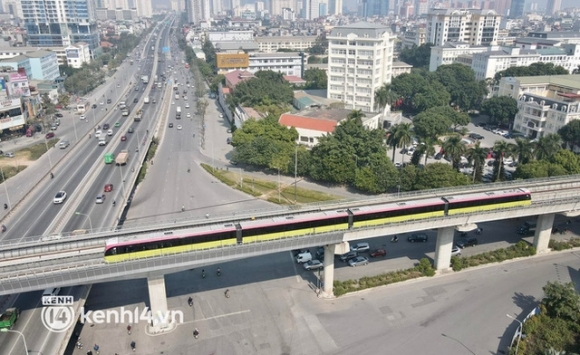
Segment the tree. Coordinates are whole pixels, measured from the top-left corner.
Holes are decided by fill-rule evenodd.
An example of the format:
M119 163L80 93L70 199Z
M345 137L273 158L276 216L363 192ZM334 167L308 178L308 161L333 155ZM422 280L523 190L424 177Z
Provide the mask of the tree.
M519 166L514 174L514 178L519 179L523 179L544 178L554 176L560 176L568 174L566 170L560 165L551 163L545 160L540 161L535 161L525 164Z
M62 94L58 96L58 104L65 108L70 104L70 96L67 94Z
M473 165L473 178L472 182L475 182L476 179L481 180L485 166L485 160L487 155L487 151L480 146L480 142L477 142L475 146L468 149L467 152L467 158L469 162Z
M414 189L419 190L440 188L449 187L468 185L469 183L468 177L460 173L448 164L440 163L427 164L424 169L418 171L417 174Z
M362 110L358 109L360 110L353 110L347 115L347 119L349 119L358 120L362 122L362 118L366 116L362 111Z
M528 66L521 66L511 67L505 70L499 72L495 74L494 79L494 84L497 85L503 77L512 77L531 76L554 75L565 75L570 73L566 69L560 66L556 66L552 63L548 63L536 62L538 63L533 63Z
M325 36L324 34L317 37L317 38L314 45L310 48L307 50L310 54L315 55L320 55L325 54L327 49L328 49L328 41Z
M580 318L580 295L576 291L573 284L571 283L562 284L558 282L549 282L543 288L546 297L541 301L546 307L546 309L551 316L565 319L577 323Z
M415 94L412 100L412 104L415 110L420 112L439 106L447 106L452 98L443 85L437 82L433 82L426 86L419 92Z
M415 73L404 73L392 79L391 86L391 90L395 92L402 99L402 103L407 109L412 109L412 100L415 94L420 92L429 85L426 79L420 75Z
M293 97L293 91L291 85L285 81L280 73L276 73L272 71L260 71L255 74L255 77L241 82L237 84L233 94L234 99L236 104L253 107L253 106L263 104L291 104Z
M561 149L561 139L559 135L555 134L549 134L542 137L535 143L535 147L534 152L537 160L548 159L550 158Z
M447 117L453 126L455 132L459 126L464 126L468 125L471 121L469 115L463 112L458 111L446 104L446 105L434 107L429 110L429 114L438 114Z
M306 88L309 89L327 89L327 76L326 71L318 68L310 68L305 70L303 79L307 81Z
M567 171L568 174L580 174L580 156L579 156L568 150L561 150L554 154L550 160L551 163L556 164L560 166Z
M466 149L466 145L462 142L462 138L459 134L454 134L448 137L443 143L442 147L445 153L446 154L451 156L452 160L452 165L454 169L459 169L459 165L461 161L461 156L465 153Z
M426 43L418 47L414 46L409 49L402 49L399 54L399 59L404 62L413 65L414 68L428 68L430 60L431 47L434 45L430 43Z
M54 102L53 104L48 94L44 93L46 94L42 94L41 99L42 97L42 105L44 109L46 114L48 115L52 114L56 112Z
M515 144L510 145L510 152L514 157L519 164L525 164L532 160L534 156L533 148L534 148L533 144L527 139L518 138L515 140Z
M573 148L575 146L580 146L580 120L572 120L567 124L559 129L558 132L562 139L568 146L569 148Z
M493 97L483 102L481 106L481 113L485 114L489 116L491 121L495 123L508 123L514 119L518 111L517 102L516 100L510 97L506 96L501 96L497 97Z
M211 92L218 92L218 89L220 82L223 86L225 83L225 77L223 74L219 74L214 77L213 78L211 81L210 88ZM203 89L203 84L202 87Z
M451 100L450 104L457 107L461 110L465 111L474 108L476 108L486 94L485 89L485 85L480 84L476 79L474 71L469 67L462 64L454 63L454 64L438 66L433 76L444 86L451 96Z
M441 114L429 110L416 115L413 119L414 130L416 134L422 137L427 137L436 138L441 135L447 132L451 126L451 122L449 118Z
M496 180L502 180L502 174L504 171L504 167L503 162L505 157L510 155L512 150L510 144L503 140L495 141L493 148L494 152L496 152L497 156L497 175Z
M398 95L393 91L390 84L385 84L379 88L375 93L375 105L376 105L375 109L385 108L388 104L389 105L393 106L398 98Z

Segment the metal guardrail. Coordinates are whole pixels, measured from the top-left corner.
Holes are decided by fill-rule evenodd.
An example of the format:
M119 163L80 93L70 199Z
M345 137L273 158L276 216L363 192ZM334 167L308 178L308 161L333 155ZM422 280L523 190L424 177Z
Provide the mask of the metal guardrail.
M92 234L45 237L40 240L31 240L27 243L7 244L0 247L0 258L6 259L29 255L74 249L104 246L105 241L112 237L123 237L162 231L183 229L197 226L230 222L252 218L257 218L281 216L296 214L297 210L285 209L262 209L250 214L237 215L233 220L231 215L225 218L215 218L207 219L204 215L195 220L187 219L180 223L175 220L159 225L121 230L108 230ZM505 188L517 188L524 187L539 191L558 191L562 185L568 188L580 187L580 180L580 176L567 176L555 178L528 180L516 183L503 183L496 185L477 185L477 189L472 187L469 191L487 191ZM405 194L405 196L398 199L376 199L361 201L361 204L367 205L405 200L414 197L442 196L451 194L448 189L438 189ZM346 206L351 207L357 205L352 203L327 204L326 208L322 208L320 204L310 205L298 212L300 213L310 211L342 208ZM567 195L575 191L580 195L580 188L576 190L568 190ZM458 192L465 190L456 188L450 190ZM579 206L574 206L575 210Z
M181 270L195 266L283 251L294 249L341 242L345 240L345 234L352 231L336 231L319 234L296 237L197 251L171 254L161 257L141 258L137 260L109 264L105 263L101 254L95 259L66 264L61 260L56 260L53 267L1 268L0 283L0 294L38 289L48 286L57 284L63 286L102 281L121 277L125 277L129 274L135 278L144 277L152 273L165 273ZM579 202L575 197L565 200L561 199L546 201L524 208L515 208L490 211L484 214L476 213L448 216L429 219L413 220L358 229L352 233L366 232L367 236L358 236L362 238L385 234L385 229L394 230L406 228L410 231L457 225L468 222L472 223L487 220L495 220L516 217L521 217L539 214L543 211L549 213L568 210L572 206Z

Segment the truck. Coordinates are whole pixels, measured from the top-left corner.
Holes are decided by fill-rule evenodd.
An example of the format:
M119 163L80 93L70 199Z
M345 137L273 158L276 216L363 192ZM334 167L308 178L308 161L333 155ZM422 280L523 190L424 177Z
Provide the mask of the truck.
M145 75L146 76L142 76L142 80L143 84L148 84L149 80L149 77Z
M125 107L121 112L122 116L129 116L130 111L129 107Z
M180 119L181 117L181 108L179 105L176 109L176 119Z
M132 59L129 61L130 65L133 65L134 63L134 61Z
M134 121L137 122L141 121L143 113L143 110L141 109L139 110L138 110L134 118Z
M9 308L1 315L0 316L0 329L12 329L14 325L18 319L19 315L20 312L18 308Z
M129 154L128 150L123 150L117 154L117 158L116 156L115 162L117 166L125 165L127 162L129 158Z
M144 103L146 104L149 104L150 100L149 97L145 97L144 99Z
M105 164L109 164L113 163L114 160L115 162L114 154L112 153L108 153L104 155L104 160Z

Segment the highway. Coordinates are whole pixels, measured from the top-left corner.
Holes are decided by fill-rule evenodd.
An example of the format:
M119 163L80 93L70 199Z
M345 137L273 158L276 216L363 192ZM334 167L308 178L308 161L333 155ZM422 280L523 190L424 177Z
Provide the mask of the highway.
M123 196L128 197L130 174L138 172L139 168L135 150L137 146L141 147L139 154L143 157L148 147L148 131L155 127L158 115L164 105L160 97L166 88L154 89L147 95L156 100L157 104L142 104L144 96L148 91L139 79L141 75L150 75L149 87L153 85L154 75L150 74L156 63L158 74L164 71L164 61L155 63L150 47L157 38L151 38L141 45L145 57L129 66L127 59L119 69L103 97L93 97L91 103L99 105L97 109L87 113L87 122L81 120L72 127L76 136L80 132L79 143L64 150L55 149L50 158L61 161L52 169L55 175L54 179L44 179L21 204L10 220L10 228L3 236L3 242L34 238L52 233L65 232L81 229L111 228L117 224L116 218L123 207ZM41 291L20 294L13 305L23 310L16 329L24 332L29 350L46 354L57 354L67 333L51 333L39 322L41 309L40 304ZM11 334L0 334L0 354L17 354L23 352L22 343ZM103 160L104 152L116 153L127 148L132 156L126 166L105 165ZM99 146L94 134L93 120L98 125L109 124L114 133L105 147ZM103 204L95 204L96 195L102 193L105 183L113 183L115 187ZM74 295L77 300L86 289L83 285L70 288L62 288L61 294ZM129 116L123 117L115 107L119 101L125 101L132 110ZM56 205L51 201L59 190L66 190L68 197L64 204ZM143 105L144 117L141 122L132 122L137 105ZM158 35L162 39L160 47L167 43L168 29ZM61 138L65 135L71 138L73 131L69 128L58 132ZM140 56L141 51L135 50L132 58ZM127 141L121 141L121 135L127 135ZM134 133L127 133L129 127L133 127ZM112 204L113 199L117 201L116 208ZM126 179L126 192L122 187ZM107 104L107 99L112 99L111 104ZM120 122L120 127L115 127L116 122ZM78 211L83 215L74 215Z

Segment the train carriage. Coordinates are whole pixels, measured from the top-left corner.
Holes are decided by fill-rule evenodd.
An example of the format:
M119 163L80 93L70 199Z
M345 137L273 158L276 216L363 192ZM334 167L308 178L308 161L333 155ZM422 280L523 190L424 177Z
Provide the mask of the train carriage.
M236 226L232 223L227 224L204 226L185 230L167 231L156 233L151 233L126 240L120 240L120 238L114 238L107 241L105 251L105 262L114 262L125 261L140 258L154 257L163 255L181 253L196 250L209 249L235 245L237 244L236 235Z
M432 198L430 199L411 201L404 201L396 203L377 205L359 207L349 209L353 216L352 228L362 228L391 223L402 222L410 220L437 217L444 217L445 203L441 198Z
M302 214L251 221L240 222L239 224L242 230L243 244L248 243L293 237L297 236L328 232L349 229L349 213L345 210L339 210L337 211L327 211Z
M470 213L517 207L519 206L523 207L531 205L531 194L529 190L525 189L514 189L510 190L494 191L464 195L444 197L443 199L447 202L448 206L446 211L446 215L450 215Z

